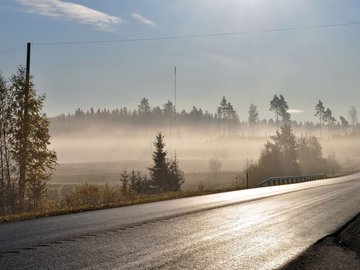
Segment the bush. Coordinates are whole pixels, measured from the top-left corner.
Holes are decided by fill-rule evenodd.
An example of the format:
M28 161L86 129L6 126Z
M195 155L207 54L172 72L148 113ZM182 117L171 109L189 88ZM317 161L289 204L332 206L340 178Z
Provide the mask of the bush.
M97 185L93 185L89 184L86 183L75 188L75 190L71 193L70 198L67 198L69 206L73 207L88 206L95 206L100 204L101 202L101 193L100 189Z

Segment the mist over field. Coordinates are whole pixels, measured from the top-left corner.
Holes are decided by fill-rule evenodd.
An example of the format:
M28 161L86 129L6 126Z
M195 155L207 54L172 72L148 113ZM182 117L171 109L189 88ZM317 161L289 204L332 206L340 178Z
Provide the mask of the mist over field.
M50 128L52 147L57 153L59 165L52 178L51 184L58 184L58 190L63 194L63 185L93 184L107 184L119 186L123 180L122 174L133 173L147 178L151 172L150 168L154 163L155 140L160 132L164 137L165 149L169 162L174 160L178 161L185 180L181 189L192 191L196 190L233 189L256 187L265 179L275 176L321 174L336 175L357 169L359 162L356 154L360 149L360 144L358 140L357 112L354 107L354 117L349 121L340 115L338 122L329 108L326 109L320 99L315 108L317 122L292 120L292 114L297 113L290 109L283 95L274 95L269 108L275 119L259 119L259 111L256 105L250 103L248 115L239 115L230 101L223 96L215 113L210 112L194 106L190 111L178 110L170 100L160 106L151 106L148 98L142 98L136 109L124 107L113 109L91 109L87 111L80 109L71 114L62 114L50 119Z
M183 170L188 177L184 187L190 184L195 174L202 174L201 181L205 183L211 174L211 170L208 160L215 159L221 162L221 172L232 172L228 178L227 183L231 182L239 172L243 171L250 162L257 161L266 142L272 139L269 137L276 133L276 128L266 129L262 128L257 130L254 138L248 128L239 131L239 134L227 137L222 136L220 129L201 133L190 128L172 126L171 135L168 127L156 130L148 130L146 135L145 129L126 126L114 126L104 125L102 126L91 126L85 130L66 133L61 132L52 134L52 148L57 151L59 165L52 180L53 183L82 183L89 182L103 184L108 183L118 184L120 172L125 169L130 170L134 169L145 172L152 162L153 143L157 132L161 131L165 136L166 147L169 157L177 157ZM355 136L324 136L319 139L324 157L334 156L339 163L347 167L357 167L360 161L358 154L360 150L360 140ZM304 136L305 132L295 129L295 136ZM223 184L220 178L218 184Z
M120 134L115 130L110 129L99 132L90 131L76 134L64 135L54 135L52 138L52 146L57 152L60 163L102 162L121 161L127 160L138 161L146 161L150 162L152 158L153 144L156 132L152 132L147 136L141 136L134 131L134 135ZM200 161L215 158L225 161L223 167L224 170L232 170L237 169L248 159L256 159L267 137L256 138L246 137L234 137L228 138L212 135L207 136L203 135L187 133L175 134L170 135L165 130L164 134L167 151L170 156L176 155L179 159L186 162L181 166L186 170L195 171L207 171L207 164L192 164L192 161Z

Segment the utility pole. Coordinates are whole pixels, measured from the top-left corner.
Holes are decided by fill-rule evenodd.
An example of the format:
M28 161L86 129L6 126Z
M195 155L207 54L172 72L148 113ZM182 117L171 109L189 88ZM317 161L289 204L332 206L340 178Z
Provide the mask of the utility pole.
M177 97L177 70L175 65L174 70L174 107L174 111L173 112L171 107L170 116L169 126L170 130L170 136L171 138L172 124L172 118L174 112L174 124L176 121L176 113ZM174 125L175 127L175 124Z
M175 105L174 103L175 107L175 111L176 113L177 99L177 69L175 65L174 72L174 87L175 101Z
M24 206L25 189L26 175L26 159L28 154L27 151L28 146L27 145L29 129L29 108L30 76L30 65L31 47L31 43L27 43L26 67L26 73L24 89L24 111L22 127L23 131L22 138L22 146L20 159L19 184L19 203L21 210Z

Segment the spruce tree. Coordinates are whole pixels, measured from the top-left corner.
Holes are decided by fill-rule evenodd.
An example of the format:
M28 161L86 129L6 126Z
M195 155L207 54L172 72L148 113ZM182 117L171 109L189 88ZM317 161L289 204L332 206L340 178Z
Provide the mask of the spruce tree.
M280 127L280 132L277 131L275 136L271 136L275 144L279 149L282 154L281 167L282 165L283 170L286 174L290 174L295 175L299 173L299 169L297 161L297 144L295 135L293 133L290 125L285 124Z
M178 161L175 154L175 157L170 161L169 168L169 191L180 191L182 185L185 181L184 172L180 169Z
M160 131L156 137L156 141L154 142L155 150L153 153L153 158L154 164L148 168L150 172L151 182L152 189L156 192L163 192L168 190L168 184L167 182L169 174L169 162L167 158L167 151L164 149L165 145L164 141L164 137Z
M125 195L127 195L129 190L129 180L130 176L125 168L121 173L120 178L121 184L122 182L121 188L121 192Z

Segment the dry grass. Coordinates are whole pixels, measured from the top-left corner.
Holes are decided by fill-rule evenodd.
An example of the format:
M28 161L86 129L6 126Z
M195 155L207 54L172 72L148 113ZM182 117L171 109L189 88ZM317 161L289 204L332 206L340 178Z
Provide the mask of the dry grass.
M133 205L155 202L176 199L197 196L205 195L236 190L236 188L229 188L225 189L214 190L196 191L189 191L171 192L160 194L148 195L144 195L133 198L126 199L113 203L75 207L55 208L57 207L45 207L41 210L32 212L24 213L12 214L0 217L0 223L4 223L40 218L54 216L77 213L106 209L122 207Z

